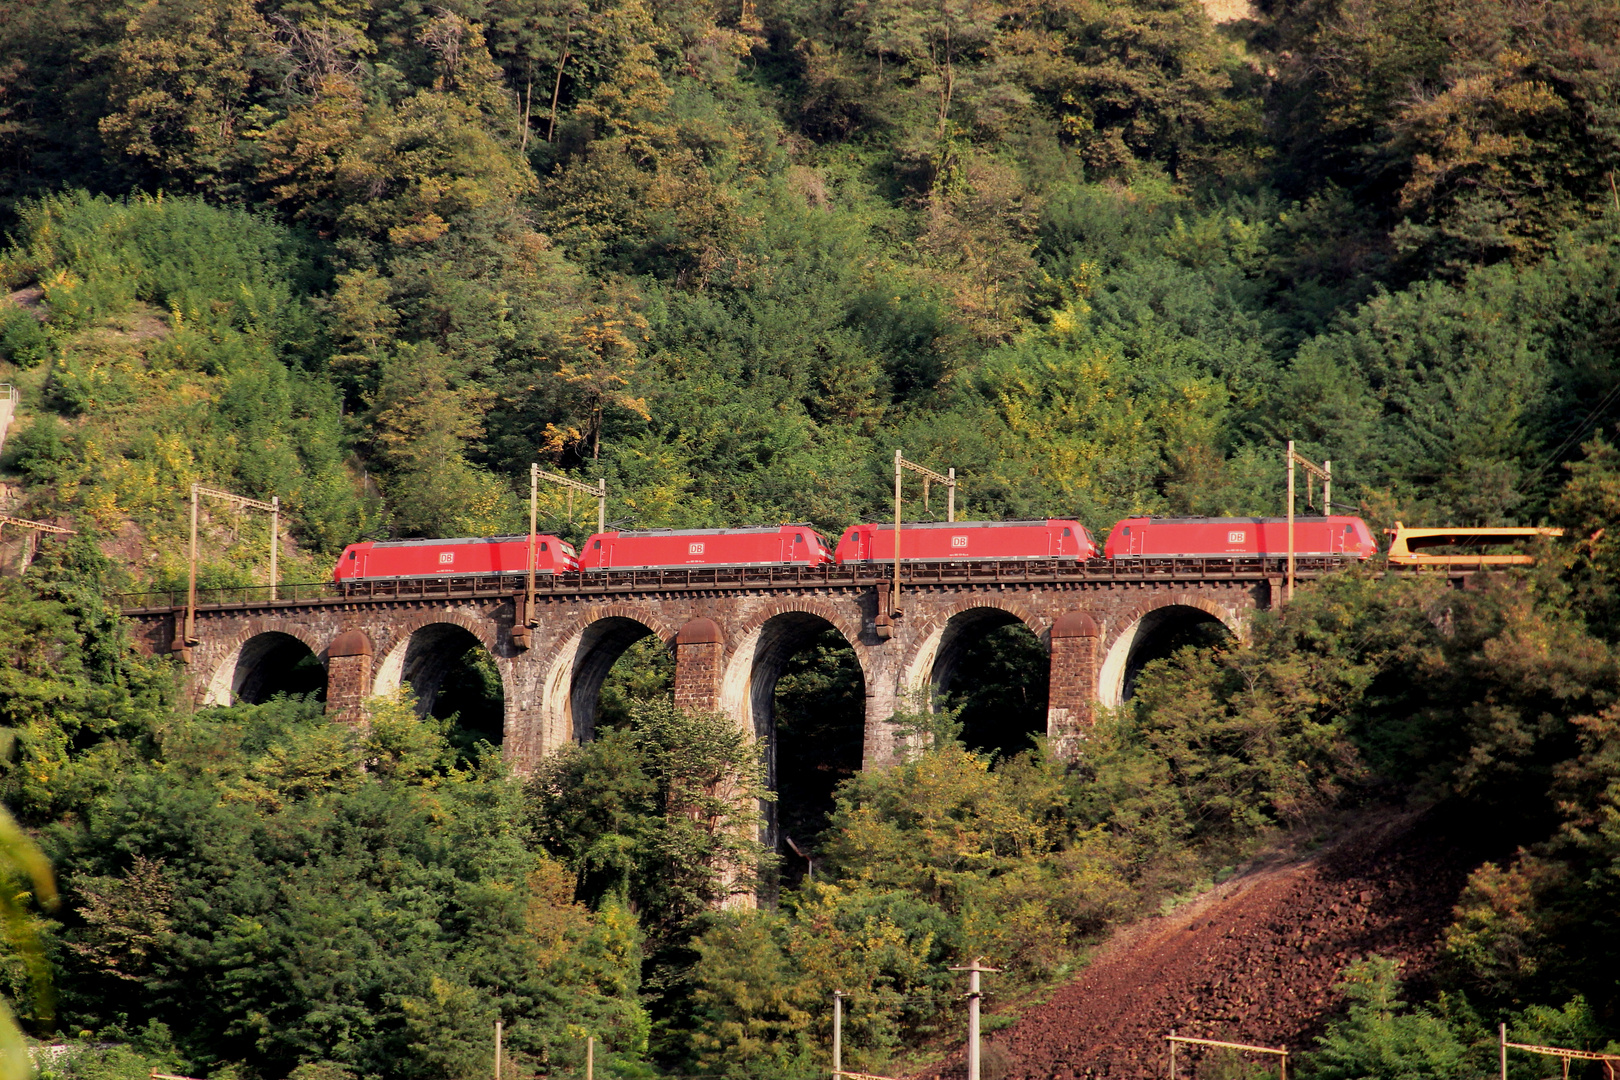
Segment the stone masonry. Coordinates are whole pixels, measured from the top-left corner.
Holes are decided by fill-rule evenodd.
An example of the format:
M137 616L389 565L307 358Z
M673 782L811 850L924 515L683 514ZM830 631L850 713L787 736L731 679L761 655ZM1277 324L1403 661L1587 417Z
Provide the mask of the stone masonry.
M676 658L675 697L682 706L719 709L760 737L769 737L774 686L788 658L830 625L850 644L861 667L866 691L865 765L891 764L905 752L891 716L929 691L948 688L961 646L992 627L1020 621L1051 649L1048 732L1063 754L1076 754L1099 703L1118 704L1133 650L1157 627L1172 619L1213 618L1243 637L1249 613L1269 602L1270 588L1265 580L1127 582L1097 581L963 583L908 586L898 620L878 626L879 588L835 585L695 588L689 590L544 595L537 598L529 634L514 634L522 596L498 595L445 600L343 599L199 607L196 646L189 650L190 687L197 703L230 703L259 668L303 643L328 669L327 709L334 720L361 721L365 698L410 684L428 709L447 670L474 640L489 651L501 673L505 694L504 750L519 771L528 770L563 743L591 737L598 692L611 664L632 642L650 633L670 646ZM177 612L149 610L131 613L142 649L158 655L172 649Z

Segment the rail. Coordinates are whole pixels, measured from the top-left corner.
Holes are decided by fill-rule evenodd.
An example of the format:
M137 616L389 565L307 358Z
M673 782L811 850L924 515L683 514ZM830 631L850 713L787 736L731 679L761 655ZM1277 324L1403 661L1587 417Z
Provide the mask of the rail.
M902 583L914 586L1259 580L1278 578L1286 571L1284 558L1239 557L1063 561L1050 560L918 563L902 568ZM548 596L674 593L719 589L800 588L846 588L882 585L891 580L892 567L874 563L849 566L771 566L577 572L536 576L535 594ZM290 607L324 603L412 600L449 600L511 595L525 589L524 574L495 575L280 584L272 600L269 585L198 589L198 607ZM116 593L112 600L127 614L167 611L186 606L185 589ZM1313 577L1359 563L1355 558L1322 557L1297 560L1299 571Z

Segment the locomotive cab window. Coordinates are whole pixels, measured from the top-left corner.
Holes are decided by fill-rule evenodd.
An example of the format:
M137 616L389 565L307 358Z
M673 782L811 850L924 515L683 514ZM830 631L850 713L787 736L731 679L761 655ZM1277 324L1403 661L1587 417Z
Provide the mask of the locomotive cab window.
M804 537L802 533L798 534L795 534L795 543L802 544L804 543Z
M601 540L596 540L592 546L593 550L601 548Z
M1066 526L1062 531L1061 536L1064 538L1069 538L1073 536L1072 530Z
M540 544L540 551L545 552L549 550L548 545L545 541Z
M1132 531L1130 526L1126 526L1123 530L1123 535L1130 536Z
M348 553L348 557L352 562L356 557L356 553L352 551Z

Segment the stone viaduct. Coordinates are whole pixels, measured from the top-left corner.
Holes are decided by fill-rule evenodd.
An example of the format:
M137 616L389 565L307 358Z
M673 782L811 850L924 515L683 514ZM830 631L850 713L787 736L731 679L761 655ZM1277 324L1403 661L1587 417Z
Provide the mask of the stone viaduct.
M592 738L599 692L614 661L635 641L652 634L674 653L676 703L721 710L767 743L772 742L774 689L789 659L813 638L832 627L849 644L860 666L865 688L864 766L882 766L898 760L905 748L891 716L922 693L949 689L963 646L990 629L1018 621L1050 651L1048 732L1060 754L1075 754L1097 707L1121 702L1143 649L1160 630L1191 621L1215 620L1241 638L1252 611L1269 605L1279 586L1275 564L1189 561L1131 573L1099 566L966 568L906 571L899 617L890 624L877 616L886 585L879 569L797 568L791 574L705 571L572 575L543 582L530 608L520 581L481 585L473 579L346 593L333 586L282 588L280 600L240 595L198 605L193 646L177 641L184 609L171 596L127 597L125 613L135 621L139 645L149 653L177 652L189 665L191 691L199 705L254 698L276 671L309 652L326 668L328 713L338 720L360 720L364 699L410 684L422 709L430 709L448 670L476 642L494 659L504 685L504 754L524 772L566 742Z

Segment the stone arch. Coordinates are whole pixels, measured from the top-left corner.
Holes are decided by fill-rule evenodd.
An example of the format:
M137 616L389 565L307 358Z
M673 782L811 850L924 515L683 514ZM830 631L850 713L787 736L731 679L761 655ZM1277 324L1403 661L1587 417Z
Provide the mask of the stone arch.
M1098 700L1104 706L1117 707L1127 700L1133 673L1132 663L1138 652L1152 636L1176 620L1215 621L1236 639L1243 639L1247 623L1237 606L1194 593L1176 592L1145 602L1115 622L1103 639L1103 657L1098 674Z
M393 693L408 683L416 693L416 710L423 715L430 713L435 705L440 686L450 667L472 647L464 642L468 636L495 658L507 700L512 696L509 662L502 658L490 623L468 617L460 612L446 611L414 616L398 625L389 637L387 645L379 649L372 678L372 693L378 695Z
M902 665L901 692L908 695L945 693L954 674L955 651L963 642L963 631L986 630L1016 622L1021 623L1044 643L1049 639L1049 622L1026 603L994 595L966 598L949 611L938 614L919 630Z
M541 659L539 694L547 747L555 747L565 741L587 741L594 737L597 702L608 671L628 647L645 636L656 636L660 642L671 643L677 631L666 619L647 607L624 604L606 604L587 607L558 635L557 642Z
M254 619L224 645L220 660L212 667L202 698L202 704L214 706L231 705L254 690L251 684L255 671L271 659L278 647L285 648L294 642L303 645L318 661L325 662L325 643L299 624L278 621L271 625L260 619Z
M850 649L860 669L864 699L869 703L873 692L873 675L860 644L860 623L829 604L813 598L798 598L768 603L733 635L730 649L725 658L719 685L719 709L763 744L767 785L774 791L779 789L779 768L775 710L777 684L789 661L805 646L829 629L836 632ZM778 842L779 804L767 801L760 806L761 841L773 849ZM860 735L864 744L867 708L862 710Z
M811 598L798 598L768 603L732 636L720 688L720 709L757 737L768 736L774 689L783 664L803 643L826 627L837 630L854 652L861 666L869 697L872 691L872 674L859 647L861 625L830 604Z

